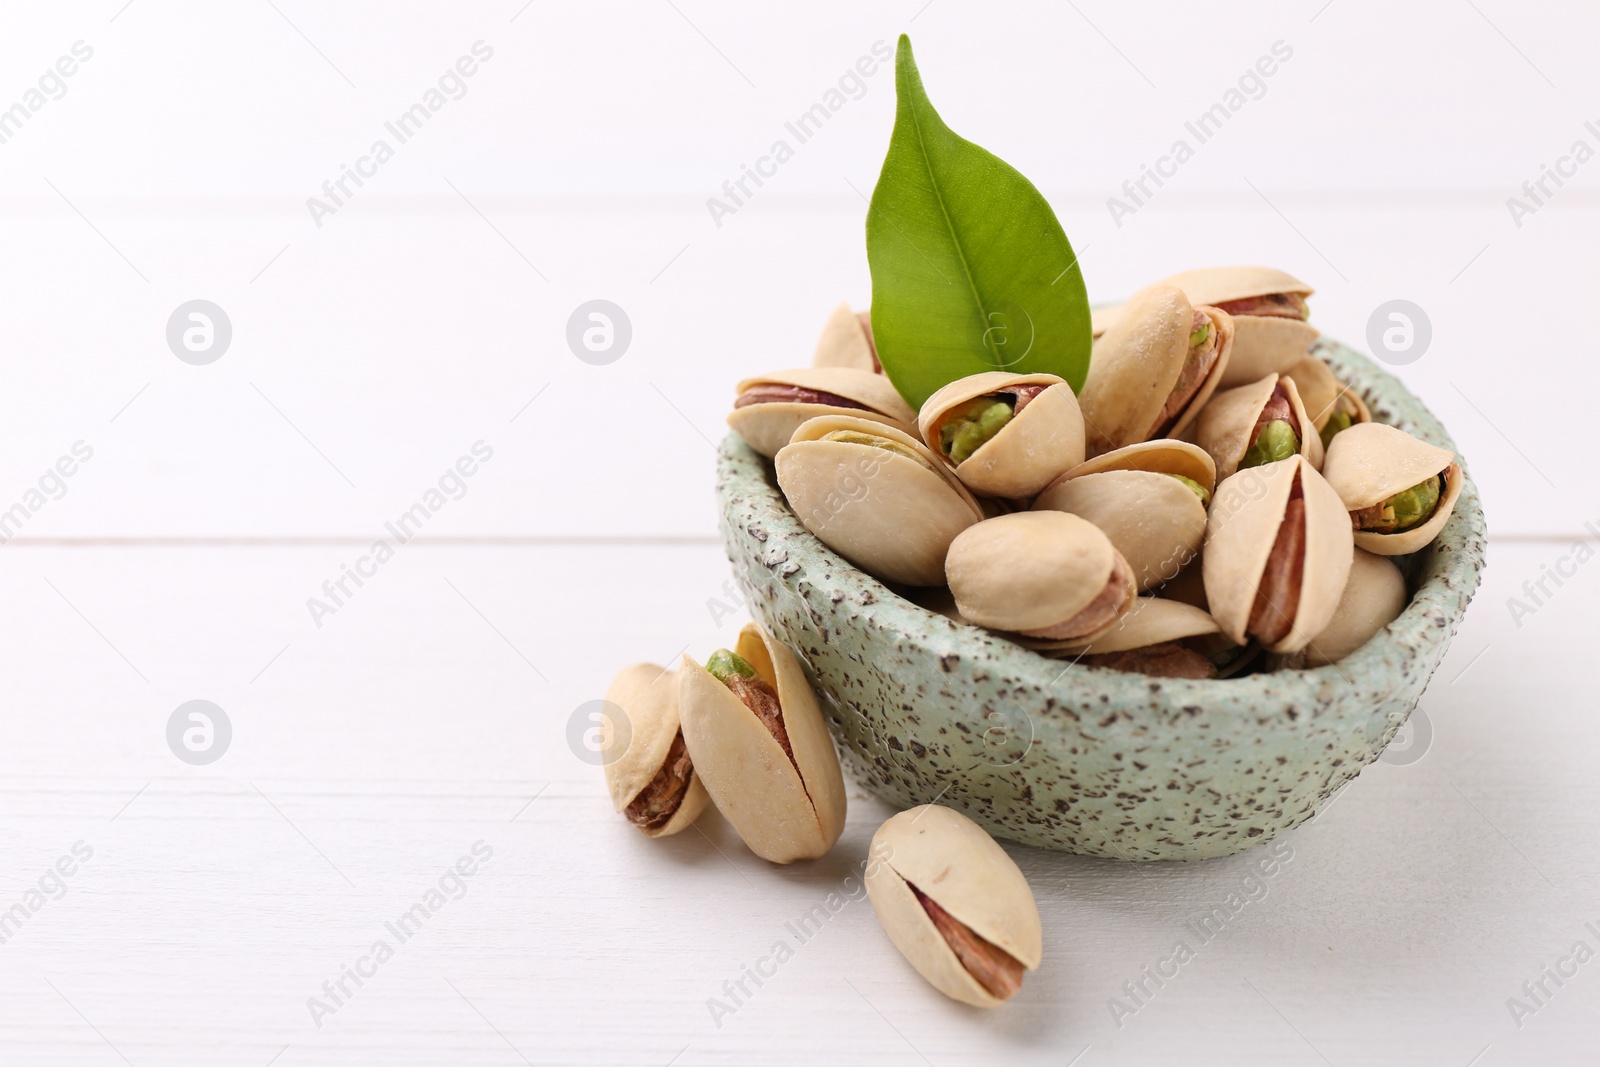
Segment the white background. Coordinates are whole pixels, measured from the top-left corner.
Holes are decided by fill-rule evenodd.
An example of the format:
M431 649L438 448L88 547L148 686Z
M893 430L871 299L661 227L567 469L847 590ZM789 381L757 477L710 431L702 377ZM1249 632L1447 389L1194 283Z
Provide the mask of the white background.
M81 840L94 855L0 950L0 1063L105 1064L966 1062L1418 1064L1589 1063L1600 1029L1600 962L1590 962L1518 1026L1506 1001L1600 926L1594 659L1600 568L1583 567L1520 621L1508 607L1600 517L1593 463L1600 162L1590 162L1518 226L1506 201L1581 140L1600 148L1599 14L1587 4L1481 1L1180 4L733 4L686 0L584 4L109 1L8 7L0 24L0 110L82 40L94 54L0 149L0 510L19 500L79 440L95 453L0 551L0 911ZM1140 868L1016 849L1046 918L1046 962L1012 1005L982 1016L938 997L894 954L864 902L852 902L720 1027L706 1005L848 875L887 808L856 791L844 840L824 862L777 870L753 858L713 813L677 839L647 843L610 812L600 774L568 749L567 720L625 662L707 653L735 632L712 496L712 450L737 377L804 362L831 306L870 301L862 221L893 119L892 70L883 67L755 196L717 226L705 204L874 47L911 31L929 93L952 127L1016 164L1053 200L1098 301L1192 265L1270 262L1314 283L1313 322L1362 348L1373 309L1406 298L1431 318L1432 347L1399 373L1449 426L1482 489L1494 539L1487 582L1422 707L1433 738L1366 771L1316 822L1285 837L1294 857L1224 933L1119 1029L1106 1002L1181 937L1184 918L1242 885L1256 858ZM495 856L414 940L319 1028L306 1003L480 839ZM305 605L480 440L495 454L413 542L319 628ZM454 99L319 228L305 206L480 39L494 52ZM1192 161L1119 227L1105 205L1280 40L1294 53ZM193 698L226 708L235 738L219 763L191 768L166 748L167 716ZM234 341L211 366L180 363L164 341L172 309L200 297L227 310ZM588 366L564 342L568 315L594 297L625 308L634 340L617 363Z

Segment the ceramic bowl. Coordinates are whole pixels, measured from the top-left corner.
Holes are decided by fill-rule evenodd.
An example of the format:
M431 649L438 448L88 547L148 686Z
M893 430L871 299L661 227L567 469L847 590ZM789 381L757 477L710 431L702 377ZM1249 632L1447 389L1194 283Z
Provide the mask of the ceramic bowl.
M842 559L804 529L783 500L770 465L732 434L721 445L718 470L720 524L728 554L753 615L797 654L820 695L846 764L857 783L901 808L935 801L958 809L999 837L1050 849L1131 860L1191 860L1228 855L1261 843L1312 817L1323 802L1379 755L1416 705L1458 626L1484 566L1485 519L1470 477L1443 533L1406 568L1414 596L1402 615L1363 647L1333 666L1206 681L1156 679L1047 659L991 634L925 609ZM1362 395L1374 417L1452 451L1455 446L1436 418L1391 375L1357 352L1324 339L1315 350Z

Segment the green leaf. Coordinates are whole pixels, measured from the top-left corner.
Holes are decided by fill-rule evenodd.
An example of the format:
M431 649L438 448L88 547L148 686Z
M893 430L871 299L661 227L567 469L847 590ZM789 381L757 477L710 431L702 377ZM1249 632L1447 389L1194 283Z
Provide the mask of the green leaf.
M1021 173L986 150L956 135L944 124L926 96L907 36L900 37L896 61L897 113L888 153L872 198L867 221L867 249L873 285L871 319L878 356L888 377L911 405L918 408L937 389L958 378L988 370L1057 374L1079 391L1087 372L1092 340L1087 294L1075 253L1048 202Z

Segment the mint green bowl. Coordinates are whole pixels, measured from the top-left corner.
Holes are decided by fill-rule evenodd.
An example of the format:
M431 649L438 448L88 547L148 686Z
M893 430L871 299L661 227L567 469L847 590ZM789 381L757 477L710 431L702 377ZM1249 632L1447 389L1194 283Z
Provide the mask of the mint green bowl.
M1157 679L1046 659L998 637L924 609L844 560L806 531L787 506L768 463L731 433L721 446L718 465L719 523L729 557L754 616L797 654L820 695L846 766L858 783L900 808L936 801L964 812L999 837L1044 848L1133 860L1194 860L1226 855L1260 844L1312 817L1326 798L1378 757L1417 704L1459 624L1484 566L1485 518L1470 476L1442 535L1410 561L1413 599L1402 615L1363 647L1334 666L1207 681ZM1437 419L1391 375L1357 352L1324 339L1317 352L1363 396L1374 417L1447 449L1455 446Z

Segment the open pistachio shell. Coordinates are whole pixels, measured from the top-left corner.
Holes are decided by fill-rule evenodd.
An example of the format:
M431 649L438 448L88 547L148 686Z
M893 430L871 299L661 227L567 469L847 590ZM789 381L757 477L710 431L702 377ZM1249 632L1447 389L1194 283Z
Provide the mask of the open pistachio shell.
M1170 276L1155 284L1181 288L1193 303L1216 305L1244 299L1282 293L1304 297L1312 294L1314 289L1283 270L1255 265L1192 269Z
M1320 332L1305 321L1275 316L1233 315L1234 343L1228 367L1218 388L1226 389L1254 381L1270 373L1286 373L1288 368L1307 358L1311 347L1320 338Z
M1100 528L1133 569L1138 590L1144 592L1172 579L1197 555L1205 539L1206 507L1194 489L1170 475L1179 475L1201 485L1208 498L1215 485L1213 461L1198 445L1161 439L1107 452L1068 471L1037 496L1032 509L1062 511L1082 517Z
M778 484L801 523L828 546L880 580L915 586L943 585L945 555L953 538L983 517L982 508L940 460L908 432L848 415L829 415L810 420L796 430L792 441L776 453L775 462ZM832 434L874 439L878 444L827 438Z
M1111 630L1091 642L1060 643L1060 650L1097 654L1126 651L1186 638L1221 633L1221 627L1209 613L1185 603L1157 597L1140 596Z
M744 626L734 649L778 695L782 720L793 754L792 762L770 730L727 686L686 654L680 673L679 701L684 735L697 772L713 802L754 853L772 862L783 863L823 856L838 838L844 825L846 802L841 769L814 693L793 654L754 623Z
M1280 382L1299 429L1300 447L1297 453L1316 469L1323 464L1323 450L1321 440L1305 409L1293 379L1273 373L1255 382L1219 393L1208 404L1196 424L1196 441L1215 461L1218 480L1226 480L1237 471L1250 446L1250 439L1259 418Z
M1048 510L1016 513L985 520L963 531L951 544L946 561L946 577L961 616L983 627L1044 637L1075 637L1088 640L1110 629L1136 596L1132 570L1101 530L1078 516ZM1089 628L1080 633L1051 632L1079 619Z
M1158 437L1179 437L1210 398L1226 368L1232 348L1233 328L1230 316L1214 309L1192 305L1181 291L1168 285L1143 289L1127 303L1113 325L1094 344L1089 372L1079 399L1090 456ZM1208 318L1215 333L1215 357L1197 382L1191 379L1193 390L1177 411L1165 412L1183 376L1190 351L1190 337L1196 309Z
M1351 567L1353 544L1351 524L1337 493L1301 455L1243 470L1219 484L1211 507L1203 559L1203 575L1210 612L1230 638L1242 645L1251 635L1251 621L1264 581L1282 582L1298 590L1291 617L1272 620L1288 627L1278 640L1262 642L1270 652L1298 652L1331 622ZM1297 479L1303 499L1303 551L1277 574L1267 574ZM1269 589L1267 603L1289 601L1271 597L1275 589Z
M875 353L868 312L854 312L847 302L843 302L832 312L819 337L813 359L813 367L841 367L881 374L881 366Z
M1009 499L1029 498L1064 471L1083 461L1085 454L1084 425L1078 401L1070 386L1057 376L1048 374L1017 374L992 370L960 379L940 388L924 404L918 416L918 428L929 449L953 464L957 477L976 494ZM1046 386L969 456L958 463L946 456L942 447L942 429L958 407L976 399L1002 393L1020 386Z
M1306 646L1303 664L1308 667L1320 667L1339 660L1352 653L1401 614L1409 600L1404 576L1390 559L1357 548L1346 587L1331 622Z
M1429 520L1410 529L1391 533L1357 529L1354 544L1378 555L1401 555L1420 550L1438 535L1453 510L1462 488L1462 472L1453 452L1430 445L1393 426L1371 422L1354 425L1332 438L1324 468L1325 475L1351 514L1378 504L1434 476L1445 474L1445 487Z
M1294 382L1299 393L1303 407L1317 429L1321 431L1336 411L1343 410L1351 416L1352 423L1371 422L1370 412L1360 394L1335 378L1331 370L1323 360L1313 355L1308 355L1285 368L1282 373Z
M863 406L855 408L827 404L783 400L755 403L733 408L726 421L756 451L770 458L789 441L795 429L806 420L821 415L838 413L866 419L909 430L915 423L915 414L885 376L866 370L833 366L804 368L775 372L743 380L736 385L736 393L741 396L753 388L763 386L791 387L829 394Z
M874 836L869 854L884 858L868 866L865 882L873 908L893 944L918 972L943 994L976 1007L995 1007L1004 1001L978 978L941 930L912 887L984 944L964 936L965 945L975 946L991 957L996 948L1023 970L1036 970L1042 959L1042 925L1032 891L1018 866L988 834L965 816L942 806L926 805L905 810L887 820Z
M615 676L604 699L622 710L626 724L608 723L603 727L602 746L603 767L615 811L622 813L661 773L680 728L677 673L654 664L642 663L626 667ZM709 798L698 774L691 772L688 788L668 822L653 829L640 827L648 837L670 836L689 826L703 810ZM612 750L615 745L626 745L620 752Z

